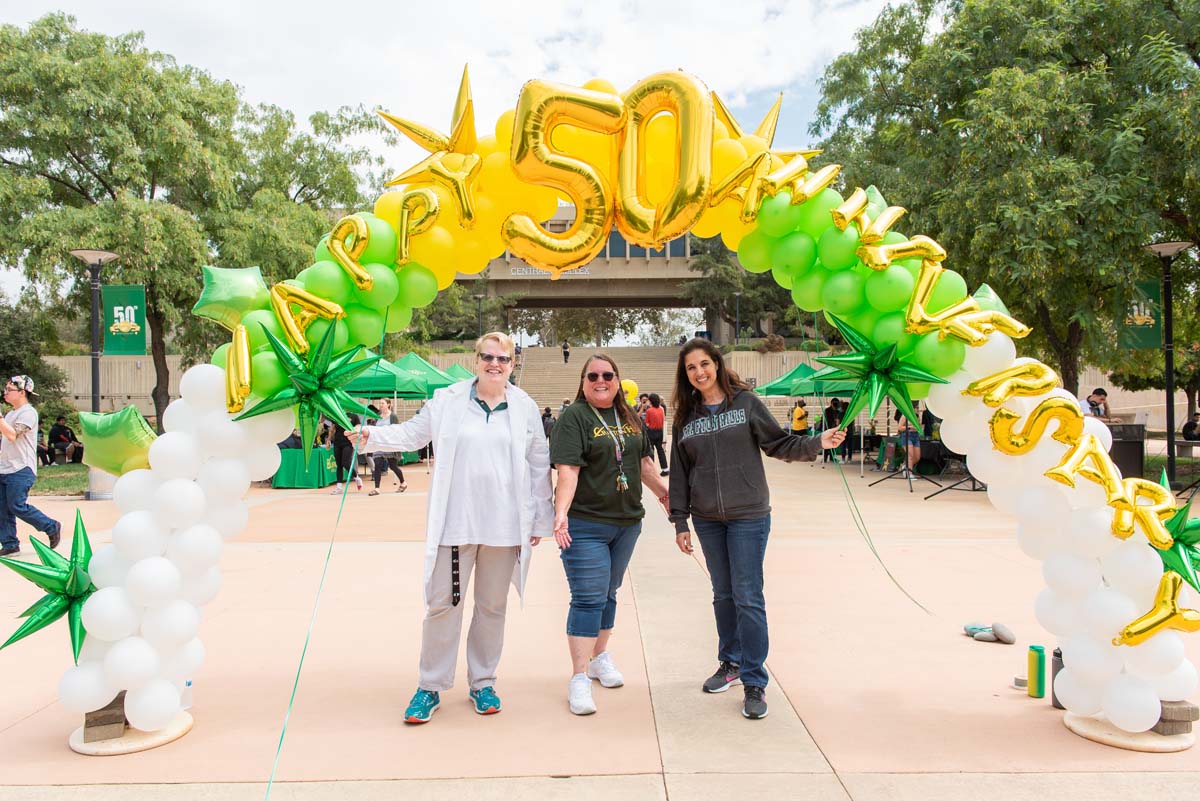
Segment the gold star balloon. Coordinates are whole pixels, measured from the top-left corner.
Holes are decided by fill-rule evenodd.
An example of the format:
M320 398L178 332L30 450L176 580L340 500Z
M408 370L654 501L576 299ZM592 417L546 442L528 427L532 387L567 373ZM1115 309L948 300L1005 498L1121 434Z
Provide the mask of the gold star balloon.
M68 560L37 539L30 539L40 561L40 565L15 559L0 558L0 562L47 592L44 596L19 616L27 619L0 647L4 648L50 625L65 615L68 619L74 659L77 664L86 633L82 623L81 610L87 599L96 589L87 571L92 555L92 549L79 511L77 509L71 555Z
M431 154L384 184L388 187L420 181L432 181L448 188L457 202L460 221L465 229L473 225L475 214L473 182L481 167L483 161L476 152L477 141L468 70L465 65L451 121L451 133L446 135L428 127L401 118L383 111L378 112L388 123Z

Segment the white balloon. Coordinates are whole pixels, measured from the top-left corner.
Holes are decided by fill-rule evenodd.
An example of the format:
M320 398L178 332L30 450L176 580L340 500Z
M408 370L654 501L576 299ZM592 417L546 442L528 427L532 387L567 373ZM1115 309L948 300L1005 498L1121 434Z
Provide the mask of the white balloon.
M223 583L223 577L218 567L214 566L203 572L185 577L181 588L180 597L190 603L198 607L206 604L213 600L219 592Z
M1102 507L1088 507L1072 510L1067 533L1068 548L1077 555L1099 558L1106 555L1120 545L1121 541L1112 534L1113 508L1104 506Z
M102 662L113 643L91 636L86 636L80 651L79 662L81 664L85 662Z
M1071 669L1063 668L1054 679L1054 692L1060 702L1068 710L1076 714L1088 716L1098 714L1101 710L1101 689L1098 685L1087 684L1080 681Z
M124 639L137 631L140 623L140 610L135 607L122 587L101 588L91 595L84 604L81 613L83 625L89 636L112 642Z
M151 643L139 636L131 636L114 643L106 655L103 663L105 678L111 686L129 690L143 686L158 674L160 663L158 652Z
M121 555L114 544L109 543L100 546L94 552L88 567L88 571L93 583L98 588L123 586L130 564Z
M1026 490L1019 484L1001 481L989 484L987 490L988 499L997 510L1005 514L1015 516L1021 502L1022 495Z
M172 600L179 594L182 578L180 571L170 560L161 556L153 556L139 561L131 566L126 577L125 587L131 601L139 606L152 606L162 604Z
M122 513L149 510L152 504L153 494L159 483L159 478L150 469L136 469L124 474L117 479L113 487L113 497L114 501Z
M1057 532L1039 525L1019 522L1016 529L1016 537L1019 548L1028 556L1037 560L1043 560L1060 550L1061 540Z
M1173 673L1185 659L1185 647L1182 637L1175 631L1161 630L1140 645L1122 648L1122 653L1127 668L1149 679L1154 677ZM1135 618L1127 618L1126 623Z
M128 565L149 557L164 554L166 546L166 531L150 511L134 511L124 515L118 520L113 529L113 544L122 559Z
M246 455L245 460L250 479L256 481L264 481L272 478L278 470L281 463L281 451L275 443L268 445L255 445Z
M244 462L240 459L215 459L207 462L202 466L196 482L204 492L210 506L220 505L226 502L240 500L248 492L250 484L250 475Z
M288 408L263 414L240 421L238 425L243 426L250 440L259 445L275 445L288 437L296 427L295 410Z
M1107 452L1111 449L1113 439L1111 431L1107 425L1096 418L1091 416L1085 416L1083 422L1084 430L1084 434L1090 433L1096 436L1104 450Z
M180 710L180 691L172 682L163 678L157 678L137 689L127 693L125 700L125 714L131 726L143 731L156 731L168 726Z
M1131 598L1142 609L1149 609L1162 575L1162 562L1152 547L1139 537L1123 542L1103 557L1101 563L1105 580L1109 586Z
M1035 477L1042 477L1047 472L1061 463L1066 455L1067 446L1048 436L1044 436L1028 453L1012 457L1015 464L1015 470L1031 480Z
M951 418L944 418L940 426L940 434L941 440L947 449L954 453L961 454L966 454L975 440L980 436L981 430L973 415L968 414L964 416Z
M167 551L169 557L185 575L195 575L205 572L219 561L223 546L223 540L220 533L214 527L200 523L176 532L171 537Z
M168 405L163 415L163 428L165 432L191 432L194 428L198 419L195 411L184 399L179 398Z
M1059 552L1048 557L1043 565L1043 573L1047 586L1060 597L1071 599L1081 599L1090 592L1099 588L1101 584L1101 572L1098 560L1081 557L1068 552Z
M164 655L162 662L161 675L178 685L193 677L199 669L205 658L206 650L200 638L194 638L181 646Z
M1063 491L1072 509L1101 507L1106 505L1106 499L1104 489L1098 484L1080 476L1075 476L1075 488L1063 486Z
M218 530L224 539L231 539L244 530L248 526L249 510L245 503L237 502L229 502L216 506L210 506L206 512L203 522Z
M201 462L201 455L196 439L192 433L178 431L164 433L151 444L148 453L148 460L157 477L164 480L177 479L192 479L197 475Z
M960 394L972 380L971 376L963 370L959 370L947 378L947 384L931 384L927 400L927 405L931 412L945 421L959 418L967 415L979 403L978 399Z
M1191 661L1185 659L1175 670L1168 674L1153 677L1151 681L1160 699L1164 701L1185 701L1195 692L1198 682L1197 670Z
M975 379L983 378L1011 367L1016 357L1016 347L1008 335L994 331L982 345L975 347L967 347L962 369Z
M182 396L194 410L201 414L225 407L225 371L216 365L208 364L197 364L186 371L180 379L180 391Z
M142 622L141 633L144 638L159 650L164 652L173 650L196 637L200 620L199 612L194 605L182 600L177 600L147 611Z
M1061 636L1065 636L1079 630L1081 615L1079 605L1056 595L1051 589L1045 589L1040 592L1035 600L1035 615L1040 624L1049 632Z
M102 664L91 660L68 669L61 678L58 685L58 699L68 710L77 714L83 714L102 708L112 702L120 690L111 686L106 680Z
M1161 714L1161 702L1153 686L1145 679L1129 674L1122 674L1113 679L1105 688L1102 697L1102 710L1106 718L1120 729L1134 733L1150 730L1158 721Z
M1080 682L1091 685L1101 686L1119 674L1123 668L1123 659L1119 649L1108 641L1080 636L1064 638L1060 644L1063 654L1064 664L1070 667Z
M153 512L155 519L165 528L183 528L194 524L201 520L205 514L207 502L205 493L196 482L186 479L178 478L164 482L155 493Z
M970 473L979 480L985 483L992 483L1005 480L1012 481L1020 480L1020 476L1014 474L1014 466L1012 458L994 449L992 442L989 436L985 434L980 437L976 438L969 447L966 455Z
M197 427L197 436L203 456L212 459L240 458L250 444L244 428L233 421L224 409L207 413L200 421Z
M1089 593L1082 606L1082 630L1087 636L1098 639L1108 641L1117 636L1123 627L1140 615L1140 611L1130 598L1119 592L1106 586Z
M1018 475L1016 482L1020 489L1016 503L1015 514L1022 523L1038 526L1053 532L1055 540L1063 540L1062 532L1069 524L1071 510L1063 493L1051 482L1042 478ZM1054 550L1065 550L1065 543L1057 542Z

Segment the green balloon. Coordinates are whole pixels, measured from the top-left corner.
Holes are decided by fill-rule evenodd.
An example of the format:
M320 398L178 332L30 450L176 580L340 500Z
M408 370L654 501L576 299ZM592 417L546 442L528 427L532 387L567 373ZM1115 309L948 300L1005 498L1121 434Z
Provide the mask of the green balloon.
M432 303L438 293L438 281L433 272L427 268L415 262L408 262L397 274L398 279L399 291L395 302L414 308L422 308Z
M305 337L311 349L317 347L331 322L324 318L315 318L305 331ZM333 350L335 354L346 349L349 341L349 333L347 324L344 319L337 319L336 325Z
M381 310L392 304L396 299L399 289L399 284L394 268L383 264L364 264L364 269L373 277L373 288L369 291L355 290L355 302L370 309Z
M314 248L314 262L327 261L335 261L328 248L329 235L325 234Z
M911 353L917 342L917 335L905 333L905 312L894 312L881 315L872 330L871 338L873 343L879 348L884 348L889 345L896 344L898 356L903 357Z
M873 331L875 326L883 314L865 303L845 317L845 320L856 330L864 333Z
M911 383L907 384L909 395L912 400L919 400L927 398L931 387L931 383Z
M99 413L83 412L79 413L80 438L84 445L83 463L118 476L135 469L149 467L148 452L157 435L135 406L130 405L112 413Z
M894 264L881 271L873 271L865 280L865 296L870 306L882 312L892 311L906 306L912 294L914 284L914 280L910 273L901 266Z
M832 274L819 264L804 275L794 279L792 290L792 297L795 304L802 310L806 312L816 312L822 308L822 295L824 285Z
M822 289L821 298L823 307L828 311L839 316L845 316L852 313L864 304L864 281L862 277L853 271L843 270L831 274Z
M232 344L227 342L217 347L214 351L209 361L213 364L224 369L226 367L228 351Z
M755 229L743 237L738 247L737 253L739 261L748 272L757 273L764 273L772 268L772 259L771 255L775 240L765 234L760 227Z
M793 279L807 273L812 267L816 261L817 250L815 241L808 234L796 231L776 241L770 256L776 270L782 266L791 275Z
M776 264L770 271L773 280L781 287L788 290L792 289L794 283L795 277L785 266Z
M268 309L270 301L269 290L264 281L259 267L241 268L220 268L205 265L202 269L203 286L200 296L192 310L195 315L213 320L232 330L243 316L251 311Z
M303 284L305 290L319 297L344 306L354 297L355 289L353 282L340 265L333 261L320 261L303 270L297 277Z
M943 270L935 284L926 307L927 311L934 313L966 299L968 295L966 282L960 274L952 270Z
M272 335L282 341L286 341L286 336L273 311L269 310L257 310L244 315L241 322L246 327L252 353L263 347L270 347L263 330L264 325Z
M883 238L881 244L897 244L909 241L908 236L902 233L894 231L888 231Z
M757 227L770 237L780 238L794 231L799 223L801 216L801 205L793 205L791 201L792 195L787 191L782 191L773 197L769 196L761 202L757 217Z
M833 271L849 269L858 263L857 250L860 244L858 229L852 225L848 225L844 231L840 231L834 226L829 227L822 233L817 242L817 250L820 261L829 269Z
M349 334L349 344L354 345L361 345L372 348L378 348L384 332L384 321L383 314L379 311L356 305L346 307L346 322Z
M1008 309L1001 299L989 285L985 283L980 285L973 294L981 309L987 311L995 311L1007 315L1010 313Z
M912 353L912 363L942 378L950 376L962 366L965 356L965 344L953 337L938 341L938 332L934 331L920 336Z
M921 258L912 258L898 261L892 263L903 267L913 277L914 282L918 279L922 264Z
M252 386L254 393L266 397L290 385L290 378L274 353L269 351L252 354Z
M395 263L397 248L397 234L389 223L371 214L365 213L359 213L354 215L366 221L370 234L367 246L358 260L361 265L376 264L391 265Z
M385 331L388 333L397 333L403 331L408 328L412 321L413 311L411 307L405 306L398 303L394 303L385 310Z
M819 239L822 233L833 224L830 212L842 204L844 199L840 193L830 188L826 188L819 194L811 198L800 206L800 213L797 225L800 230L808 234L815 240Z

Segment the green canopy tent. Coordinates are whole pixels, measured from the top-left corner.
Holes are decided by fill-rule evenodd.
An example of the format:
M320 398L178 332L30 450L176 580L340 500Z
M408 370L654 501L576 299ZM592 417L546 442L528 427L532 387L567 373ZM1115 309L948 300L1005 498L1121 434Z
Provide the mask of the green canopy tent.
M448 375L457 380L471 379L475 379L475 374L460 364L456 363L448 367L444 372Z
M460 380L440 370L414 352L406 355L392 364L396 367L426 381L429 393L424 397L431 397L435 390L446 387Z
M820 396L825 397L853 393L859 383L851 380L814 380L810 378L803 378L793 382L787 395L796 396Z
M401 369L385 360L380 360L343 388L347 392L354 397L379 398L388 397L410 399L428 398L431 394L427 381L422 377Z
M793 384L799 380L806 379L817 371L805 363L801 363L786 374L755 389L756 394L771 396L786 396L795 394L792 390Z

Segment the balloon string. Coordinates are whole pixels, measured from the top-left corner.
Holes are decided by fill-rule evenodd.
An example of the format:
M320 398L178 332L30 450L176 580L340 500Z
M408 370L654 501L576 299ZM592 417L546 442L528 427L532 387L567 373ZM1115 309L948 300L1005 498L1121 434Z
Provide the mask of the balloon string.
M341 521L350 483L348 479L344 485L335 522L328 542L326 555L301 653L295 674L293 685L265 793L264 800L269 800L274 783L297 694L299 682L314 628L332 554L332 550ZM383 359L383 345L386 334L387 311L385 308L384 327L379 346L379 356ZM351 463L356 472L359 440L355 441Z

